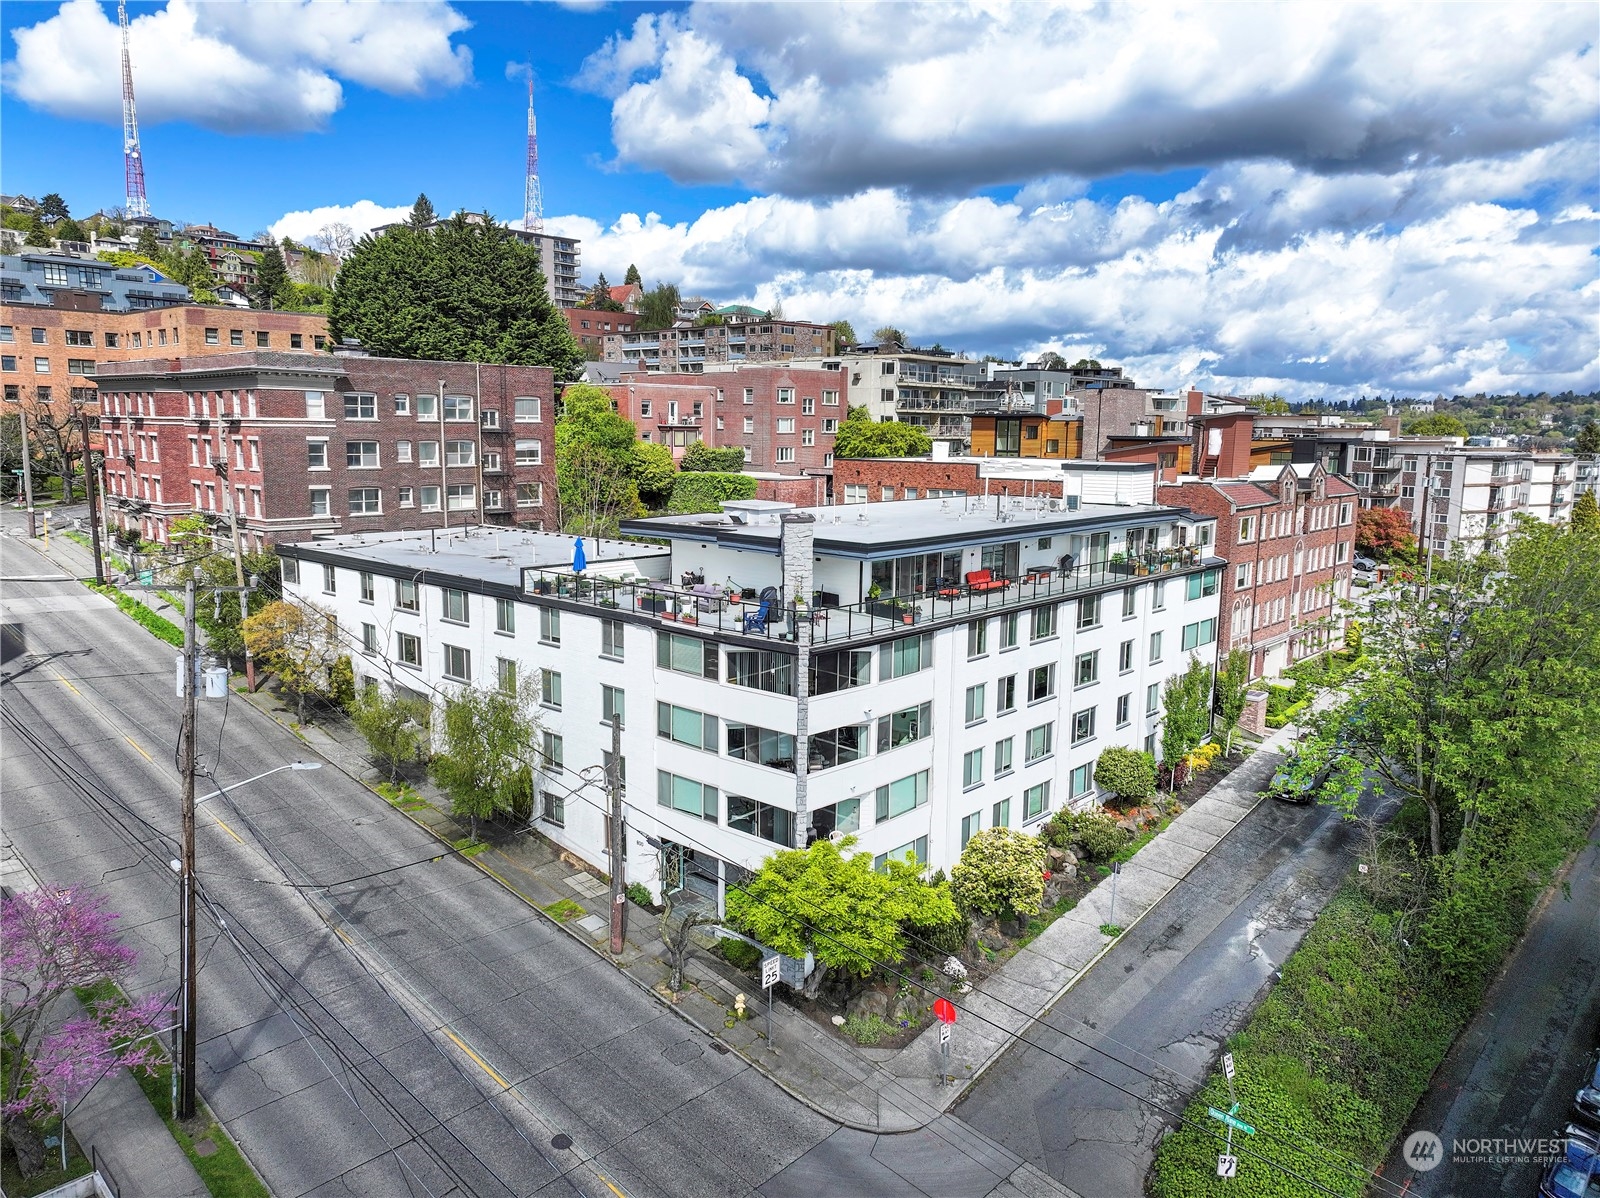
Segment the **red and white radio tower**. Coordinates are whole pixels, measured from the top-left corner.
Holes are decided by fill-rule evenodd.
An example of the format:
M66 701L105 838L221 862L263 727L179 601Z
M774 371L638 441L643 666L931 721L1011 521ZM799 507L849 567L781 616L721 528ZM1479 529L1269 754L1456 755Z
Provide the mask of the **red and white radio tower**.
M533 88L533 73L530 65L528 80L527 138L524 216L524 230L536 233L543 232L542 194L538 171L537 143Z
M129 50L129 28L125 2L119 0L118 10L122 44L122 97L126 190L125 213L128 217L148 217L150 213L146 195L144 173L137 120Z

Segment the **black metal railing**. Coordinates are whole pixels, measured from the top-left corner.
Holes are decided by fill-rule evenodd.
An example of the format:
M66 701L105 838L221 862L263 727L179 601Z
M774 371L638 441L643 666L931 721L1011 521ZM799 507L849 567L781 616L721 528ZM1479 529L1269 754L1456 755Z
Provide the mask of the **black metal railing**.
M854 604L827 603L823 592L815 592L810 602L784 602L743 592L733 597L726 586L700 583L675 584L664 580L619 580L529 568L524 571L523 590L534 600L545 597L602 609L656 617L666 629L675 625L729 637L791 642L802 621L811 625L813 645L834 645L860 639L882 639L935 624L959 621L1128 585L1138 577L1167 575L1222 564L1203 558L1198 547L1181 547L1140 555L1130 561L1089 563L1066 569L1042 566L1024 571L1017 579L996 579L972 586L960 579L937 584L919 593L871 598Z

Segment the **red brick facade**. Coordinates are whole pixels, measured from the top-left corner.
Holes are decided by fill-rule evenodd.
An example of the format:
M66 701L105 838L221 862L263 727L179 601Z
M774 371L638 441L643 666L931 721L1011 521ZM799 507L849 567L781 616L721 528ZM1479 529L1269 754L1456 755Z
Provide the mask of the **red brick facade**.
M401 530L476 523L537 526L555 523L553 375L547 368L388 359L353 355L263 352L109 365L100 377L106 458L104 488L110 522L164 542L172 520L199 511L225 530L229 486L244 545L251 547L323 533Z
M1223 579L1218 647L1219 659L1236 646L1249 649L1253 676L1274 676L1298 660L1343 644L1345 623L1339 602L1348 597L1354 551L1356 496L1353 487L1314 464L1285 465L1269 479L1254 471L1253 480L1193 480L1157 487L1157 501L1217 517L1217 555L1229 561Z
M936 497L942 494L984 495L986 481L990 495L1040 495L1059 498L1064 494L1061 479L1031 479L979 478L980 461L972 459L888 458L884 459L837 459L833 468L835 502L854 502Z
M594 351L593 356L598 360L607 334L631 331L639 319L637 313L605 311L582 308L562 308L571 332L581 345Z
M669 445L677 458L696 439L714 447L738 447L746 450L746 471L796 475L829 468L837 424L846 417L844 371L773 364L694 374L632 374L608 388L621 414L636 423L642 438Z

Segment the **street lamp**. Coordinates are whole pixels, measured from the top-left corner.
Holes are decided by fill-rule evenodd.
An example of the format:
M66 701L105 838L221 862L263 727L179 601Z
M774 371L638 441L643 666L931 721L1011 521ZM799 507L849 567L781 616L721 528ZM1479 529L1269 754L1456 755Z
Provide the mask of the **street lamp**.
M320 769L323 763L317 762L296 761L275 768L220 788L196 800L196 807L215 798L222 796L233 790L285 770L300 771L308 771Z

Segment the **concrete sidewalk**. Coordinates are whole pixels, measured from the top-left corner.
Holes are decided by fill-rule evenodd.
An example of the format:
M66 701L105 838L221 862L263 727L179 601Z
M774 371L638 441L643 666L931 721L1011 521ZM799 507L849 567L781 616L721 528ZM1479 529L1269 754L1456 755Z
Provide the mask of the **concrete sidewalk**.
M472 861L532 905L545 910L565 899L583 912L557 923L709 1035L721 1040L807 1105L847 1127L880 1134L922 1129L945 1113L1012 1041L1056 1002L1114 943L1098 929L1112 920L1109 877L974 990L954 1000L961 1014L952 1038L949 1083L942 1085L937 1025L899 1051L858 1047L787 1004L774 1004L771 1041L765 1036L766 1012L755 980L738 983L733 969L697 953L686 966L687 990L674 997L667 986L669 972L656 916L631 904L625 949L619 958L609 953L609 888L600 878L572 863L542 837L525 833L494 838ZM1294 730L1275 732L1235 771L1194 803L1125 865L1117 881L1115 919L1125 930L1137 924L1255 806ZM338 718L294 729L308 747L345 773L370 785L382 780L367 758L364 742L349 723ZM448 815L449 802L426 780L413 787L428 805L405 814L449 844L467 837L470 828ZM260 692L247 700L280 723L293 727L293 712L272 695ZM727 1026L739 992L744 993L751 1018Z
M92 1152L105 1162L124 1196L159 1195L163 1198L209 1198L209 1192L189 1160L128 1070L120 1068L103 1076L68 1114L67 1123L84 1153ZM39 882L8 840L0 844L0 884L13 893L36 888ZM50 1012L53 1024L80 1016L83 1008L69 995Z

